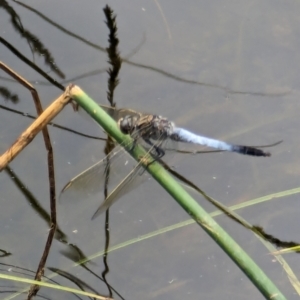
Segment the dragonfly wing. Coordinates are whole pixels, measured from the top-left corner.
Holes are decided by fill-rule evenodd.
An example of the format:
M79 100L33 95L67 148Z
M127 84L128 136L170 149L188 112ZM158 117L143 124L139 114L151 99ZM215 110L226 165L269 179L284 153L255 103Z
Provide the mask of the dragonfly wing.
M165 151L167 155L167 153L180 152L185 153L194 154L206 148L203 146L191 143L186 143L179 141L172 140L171 138L167 138L164 140L160 142L162 143L158 143L158 148L159 147ZM142 145L147 149L149 149L149 145L147 146ZM153 144L157 144L157 142L154 142L153 140Z
M167 152L175 152L189 154L193 154L200 153L204 152L204 153L208 152L220 151L218 150L207 150L207 148L208 147L197 144L180 142L181 141L175 141L169 138L168 138L164 146L164 150Z
M118 146L106 157L100 161L84 171L72 179L67 183L61 192L59 197L61 202L65 203L69 201L74 201L82 199L86 199L103 191L105 184L106 170L108 166L108 158L110 169L108 185L114 187L130 172L130 170L136 166L136 162L131 157L121 146Z
M133 169L132 170L119 184L108 196L103 202L94 214L92 218L92 220L94 219L104 212L122 196L128 193L134 189L148 179L151 176L146 172L145 172L143 167L139 164L138 166Z
M119 108L115 108L108 106L104 105L100 105L100 107L116 121L117 121L120 119L125 117L126 116L140 116L143 114L131 109Z
M139 162L128 174L116 187L107 197L97 210L91 219L94 219L106 210L122 196L128 193L148 179L151 176L145 170L144 164L147 165L153 161L153 156L152 158L151 151L156 146L152 146L144 157L141 158Z
M143 114L131 109L120 108L116 108L109 106L104 105L100 105L101 108L108 114L117 122L120 118L124 118L124 117L129 115L132 116L139 116L143 115ZM96 121L92 118L90 116L86 111L79 106L76 106L76 110L80 116L81 115L84 119L94 122Z

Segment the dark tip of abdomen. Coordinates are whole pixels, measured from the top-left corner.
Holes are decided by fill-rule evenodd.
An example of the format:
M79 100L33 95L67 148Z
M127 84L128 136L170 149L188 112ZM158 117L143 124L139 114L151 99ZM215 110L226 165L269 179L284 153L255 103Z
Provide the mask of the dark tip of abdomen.
M265 152L262 150L257 148L245 146L241 146L237 145L233 147L233 149L234 151L239 153L241 154L254 156L258 156L267 157L271 156L271 153L267 152Z

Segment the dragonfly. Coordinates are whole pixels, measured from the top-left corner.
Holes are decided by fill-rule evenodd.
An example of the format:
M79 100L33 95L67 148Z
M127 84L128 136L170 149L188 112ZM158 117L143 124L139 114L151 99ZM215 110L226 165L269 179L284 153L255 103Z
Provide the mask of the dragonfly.
M143 113L128 109L119 109L103 105L100 105L117 123L121 131L125 134L129 134L133 139L133 148L138 143L142 145L148 151L145 157L138 164L124 149L125 145L118 145L104 158L69 181L62 190L60 196L61 203L67 199L81 198L85 199L90 196L97 194L104 189L107 177L108 166L111 171L109 177L109 181L115 188L108 195L94 214L92 219L94 219L106 210L123 195L129 192L139 185L148 178L145 173L145 164L141 162L161 160L167 152L179 150L179 144L189 144L203 146L215 149L221 151L235 152L240 154L261 157L267 157L272 154L256 147L232 144L219 140L196 134L186 129L176 126L174 122L170 121L166 118L159 115Z

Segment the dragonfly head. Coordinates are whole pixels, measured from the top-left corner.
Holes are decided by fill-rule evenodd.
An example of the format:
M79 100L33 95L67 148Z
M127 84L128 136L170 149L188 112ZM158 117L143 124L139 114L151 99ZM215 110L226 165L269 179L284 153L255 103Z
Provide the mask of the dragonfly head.
M119 119L118 124L119 127L121 131L125 134L131 134L135 129L137 122L137 117L135 116L129 116L129 115Z

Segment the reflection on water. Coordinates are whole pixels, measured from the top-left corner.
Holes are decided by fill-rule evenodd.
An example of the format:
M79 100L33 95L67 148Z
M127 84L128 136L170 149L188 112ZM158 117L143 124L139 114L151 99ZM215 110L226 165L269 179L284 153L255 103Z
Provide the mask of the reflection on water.
M267 160L257 160L224 153L192 156L175 155L173 163L177 171L200 186L206 193L228 206L255 198L298 187L299 128L298 107L298 47L299 9L292 1L283 5L269 1L262 3L227 3L171 2L160 3L164 21L154 2L126 5L120 0L111 4L117 15L121 54L125 59L114 98L119 107L131 107L137 110L161 114L179 124L201 134L235 142L251 144L267 144L280 140L285 141L272 150L272 157ZM33 79L45 108L60 92L52 85L41 85L47 80L16 57L3 42L5 40L61 87L59 75L66 74L64 84L77 76L76 83L101 103L105 103L107 87L107 74L94 71L106 69L107 27L103 24L102 3L88 4L51 1L41 5L34 3L3 2L0 12L0 28L6 28L1 34L1 60L28 79ZM223 297L225 292L238 298L239 292L253 300L257 291L232 263L197 226L190 225L109 253L109 284L120 293L114 297L135 298L146 295L175 298L204 294L211 299ZM48 227L49 203L46 157L42 140L39 136L12 164L14 175L2 173L0 177L2 205L0 225L3 244L2 249L13 254L5 259L11 264L34 270L45 245ZM110 246L115 245L189 218L155 183L151 182L118 202L110 212ZM57 189L81 170L104 156L101 143L50 128L54 151ZM297 193L265 204L258 204L240 212L250 224L258 224L275 237L285 241L297 240L298 200ZM83 207L59 211L60 234L67 234L70 244L76 244L86 257L104 249L105 237L100 218L93 222L89 220L92 205L98 206L101 198L92 203L84 201ZM251 233L223 217L219 217L219 221L271 277L289 299L293 299L293 290L280 266L260 252L266 253ZM107 294L107 285L99 286L99 277L103 269L101 260L96 259L90 269L70 268L72 262L60 253L68 246L54 241L47 266L67 272L84 281L86 287ZM1 147L5 150L32 121L1 111ZM34 107L28 92L1 73L1 86L12 95L19 96L18 110L34 115ZM54 122L91 135L102 136L97 127L76 117L71 110L66 109ZM14 184L10 177L18 178L30 193L35 202L29 201L25 193ZM291 254L287 259L297 274L297 254ZM199 202L208 210L213 208L199 197ZM78 22L88 15L89 22ZM35 203L42 208L37 210Z

